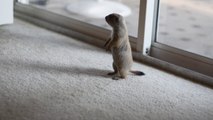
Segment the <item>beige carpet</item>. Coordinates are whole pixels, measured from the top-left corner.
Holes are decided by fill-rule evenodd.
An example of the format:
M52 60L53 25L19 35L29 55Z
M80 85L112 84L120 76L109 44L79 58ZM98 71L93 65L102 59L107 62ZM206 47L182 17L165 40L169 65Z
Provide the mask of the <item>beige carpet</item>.
M111 65L112 60L111 55L103 50L62 35L43 29L20 20L16 18L15 24L7 26L0 26L0 120L213 120L213 90L204 86L196 84L177 76L172 75L151 67L138 63L134 63L134 69L143 71L147 74L142 77L130 75L126 80L115 81L110 78L106 74L112 70Z

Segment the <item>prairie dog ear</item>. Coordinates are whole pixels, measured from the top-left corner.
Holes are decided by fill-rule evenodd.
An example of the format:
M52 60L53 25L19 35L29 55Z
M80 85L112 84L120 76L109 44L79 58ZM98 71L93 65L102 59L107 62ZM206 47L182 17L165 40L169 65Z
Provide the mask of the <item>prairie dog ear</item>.
M122 16L118 14L115 15L117 24L119 21L119 23L123 23L124 19L123 16Z
M120 17L116 16L115 17L115 21L118 22L120 21Z

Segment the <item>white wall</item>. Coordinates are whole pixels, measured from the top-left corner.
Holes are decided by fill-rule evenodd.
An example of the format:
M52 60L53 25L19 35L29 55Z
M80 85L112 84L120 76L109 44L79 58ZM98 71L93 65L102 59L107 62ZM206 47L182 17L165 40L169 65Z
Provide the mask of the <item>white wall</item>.
M9 24L13 23L13 0L0 0L0 25L5 24Z

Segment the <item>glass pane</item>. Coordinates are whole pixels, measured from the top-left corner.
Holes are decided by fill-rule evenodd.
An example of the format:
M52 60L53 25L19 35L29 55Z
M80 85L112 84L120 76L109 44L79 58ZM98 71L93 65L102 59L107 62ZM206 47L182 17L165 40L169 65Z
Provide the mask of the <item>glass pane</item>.
M126 17L127 26L129 30L129 34L132 36L137 37L138 26L139 10L139 6L140 0L89 0L17 0L20 2L24 4L31 4L38 7L41 7L47 10L69 17L85 22L101 27L105 28L110 29L109 25L107 25L104 19L105 16L111 13L118 13Z
M213 58L213 0L160 0L160 9L159 20L157 38L157 42L178 48L187 51L202 55L206 57Z

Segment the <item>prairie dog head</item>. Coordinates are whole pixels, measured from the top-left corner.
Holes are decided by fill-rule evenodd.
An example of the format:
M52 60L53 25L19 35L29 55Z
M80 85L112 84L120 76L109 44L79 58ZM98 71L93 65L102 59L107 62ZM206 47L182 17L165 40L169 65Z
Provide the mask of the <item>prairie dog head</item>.
M112 27L115 28L116 27L120 27L125 26L125 21L123 17L123 16L120 15L115 13L114 13L107 15L105 18L106 22Z

